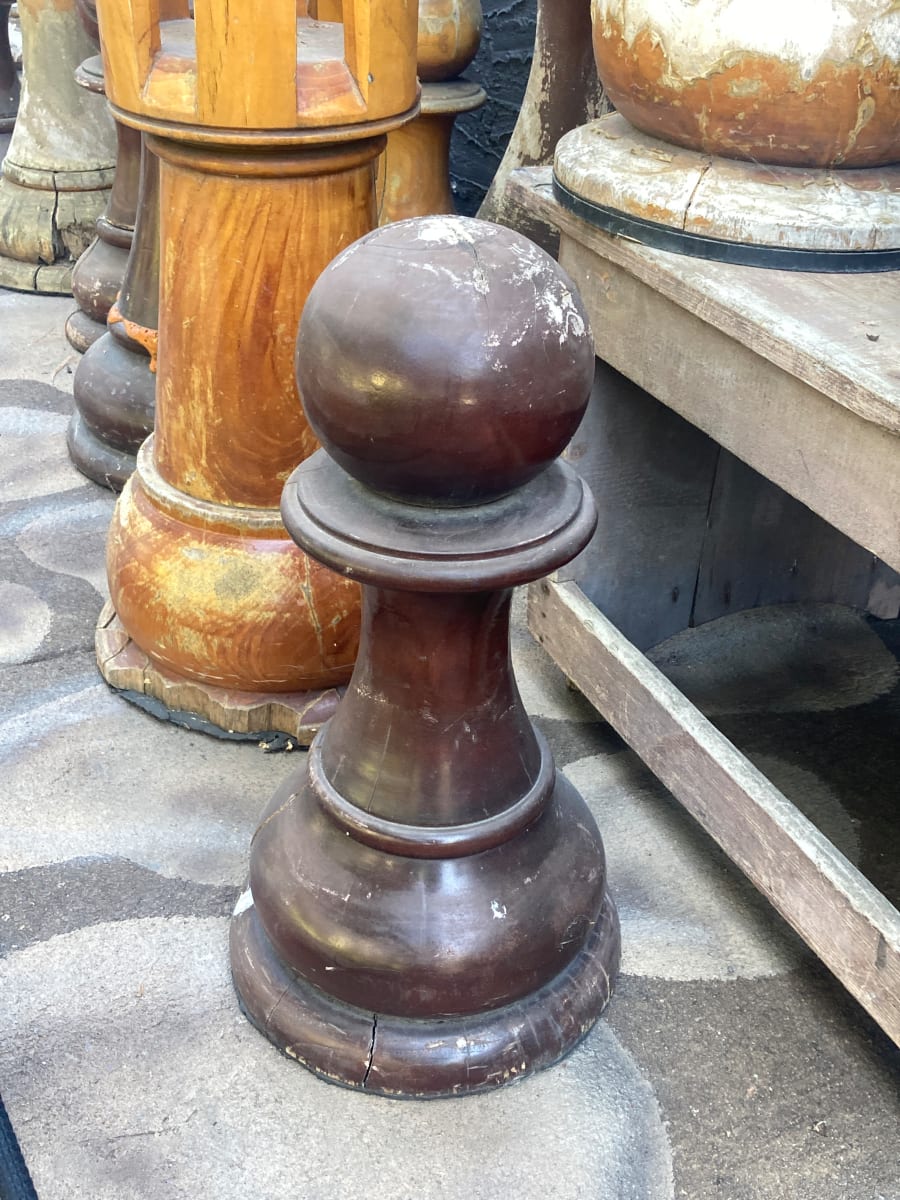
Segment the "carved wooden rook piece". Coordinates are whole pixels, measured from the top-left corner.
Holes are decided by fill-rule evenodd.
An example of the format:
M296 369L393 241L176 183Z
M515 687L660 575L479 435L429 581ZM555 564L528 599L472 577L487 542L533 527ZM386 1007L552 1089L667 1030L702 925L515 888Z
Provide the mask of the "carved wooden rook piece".
M385 224L414 216L455 212L449 173L451 134L456 117L483 105L487 97L481 85L458 77L474 58L480 45L483 22L481 0L418 0L417 71L422 83L421 107L419 117L389 134L387 147L378 164L379 224Z
M582 799L555 770L548 748L526 715L512 674L508 639L511 589L562 565L584 546L595 526L596 510L584 483L557 456L581 420L593 373L593 350L580 301L564 273L544 252L515 232L464 218L432 216L381 228L339 256L312 290L301 324L297 353L299 386L310 421L325 447L293 473L281 503L288 529L313 556L365 584L360 656L343 702L310 749L306 769L286 782L261 820L251 849L250 892L235 912L231 949L233 977L246 1014L278 1047L323 1077L367 1091L406 1096L457 1094L493 1087L559 1060L584 1034L607 1003L619 953L618 921L607 888L602 840Z
M112 123L101 98L76 85L74 74L81 62L96 52L76 12L74 0L30 0L19 5L23 49L24 85L16 123L0 175L0 285L20 290L59 293L70 292L72 266L94 236L95 225L106 204L114 175L115 141Z
M0 133L10 132L14 125L18 108L20 87L17 73L12 56L9 38L8 22L12 0L0 0Z
M160 287L156 425L116 509L108 545L110 592L120 625L102 617L97 643L100 667L108 682L239 732L285 728L271 722L271 700L294 714L286 732L305 740L334 706L355 658L359 616L358 589L299 552L283 528L277 504L287 476L317 445L301 411L292 369L294 332L310 287L336 253L375 225L374 163L388 131L414 115L419 101L415 70L416 11L400 0L318 0L315 18L293 0L268 4L261 19L257 0L195 0L190 18L188 0L99 0L107 95L119 120L143 131L160 167Z

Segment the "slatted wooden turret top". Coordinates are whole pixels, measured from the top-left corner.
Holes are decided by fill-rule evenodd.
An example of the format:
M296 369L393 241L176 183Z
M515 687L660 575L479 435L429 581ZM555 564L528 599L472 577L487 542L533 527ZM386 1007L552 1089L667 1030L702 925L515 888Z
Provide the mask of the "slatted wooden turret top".
M287 140L316 140L317 130L345 126L366 125L365 135L373 133L372 124L384 120L390 124L417 104L415 72L404 67L416 57L417 4L412 0L280 0L260 7L257 0L194 0L192 19L188 0L99 0L98 7L103 36L108 97L115 108L140 119L141 127L166 127L170 122L210 128L216 141L222 142L222 129L249 131L283 132Z

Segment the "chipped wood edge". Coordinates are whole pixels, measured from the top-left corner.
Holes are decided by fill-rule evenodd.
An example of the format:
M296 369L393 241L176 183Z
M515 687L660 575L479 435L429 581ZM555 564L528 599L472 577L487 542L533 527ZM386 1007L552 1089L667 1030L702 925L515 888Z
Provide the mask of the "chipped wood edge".
M743 291L768 274L783 274L766 269L705 262L699 259L647 247L628 238L607 234L567 210L555 199L552 188L552 166L521 167L511 173L507 184L510 201L609 262L623 269L667 299L733 338L756 354L813 387L834 402L894 434L900 434L900 404L887 393L887 381L874 372L858 372L850 379L821 355L805 351L793 338L779 338L722 298L733 293L726 285L733 282ZM868 277L875 285L879 280L893 279L895 272L883 276L876 273ZM841 275L827 275L821 278L839 282Z
M528 620L530 630L557 664L746 875L894 1041L900 1046L900 913L766 777L686 699L684 695L602 615L574 583L544 580L529 588Z
M344 689L330 688L288 693L255 693L217 687L181 677L158 666L133 642L119 620L112 603L108 601L102 609L95 632L95 651L100 674L111 688L121 693L132 693L158 701L171 713L188 713L229 735L283 733L295 739L300 746L306 746L337 707Z

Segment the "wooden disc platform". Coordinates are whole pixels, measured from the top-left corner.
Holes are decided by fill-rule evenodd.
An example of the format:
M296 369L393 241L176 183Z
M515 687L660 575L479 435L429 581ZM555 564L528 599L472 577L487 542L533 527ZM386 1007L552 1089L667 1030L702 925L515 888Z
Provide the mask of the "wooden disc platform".
M460 114L477 108L484 104L487 98L486 92L479 84L463 78L453 80L422 84L420 112L426 115L449 114Z
M780 167L714 156L678 147L641 133L615 112L567 133L558 143L554 164L554 191L560 203L601 228L657 248L740 264L802 270L851 272L900 268L900 166L849 170Z
M344 689L336 688L284 693L257 693L216 687L179 676L158 666L133 642L119 620L112 603L107 602L100 615L95 634L95 647L99 671L111 688L133 703L159 718L219 737L264 742L267 749L294 749L308 746L316 732L334 712Z

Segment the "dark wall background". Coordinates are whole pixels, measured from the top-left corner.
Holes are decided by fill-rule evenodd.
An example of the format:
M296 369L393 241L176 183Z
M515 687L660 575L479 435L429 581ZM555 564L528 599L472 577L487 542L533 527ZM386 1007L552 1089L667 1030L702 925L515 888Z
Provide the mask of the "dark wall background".
M451 148L451 180L459 211L470 216L475 213L499 164L516 120L528 78L534 39L536 0L483 0L484 31L478 56L465 73L465 77L479 82L488 94L488 101L480 110L464 115L456 121Z

